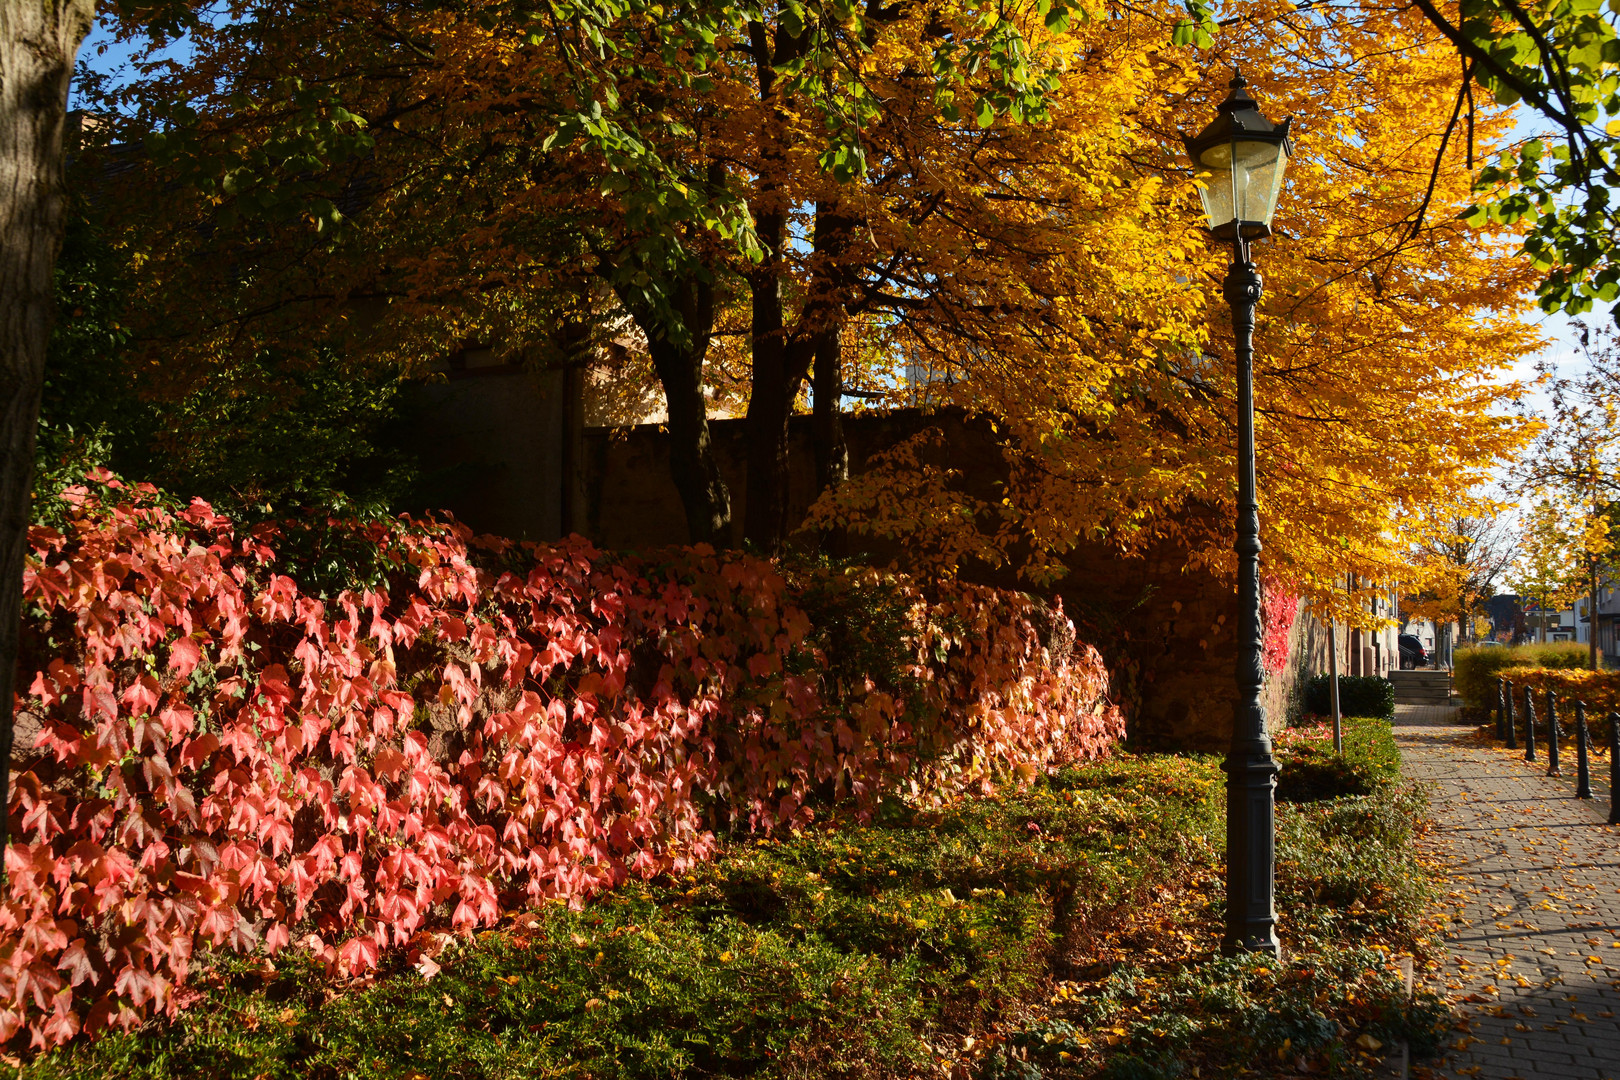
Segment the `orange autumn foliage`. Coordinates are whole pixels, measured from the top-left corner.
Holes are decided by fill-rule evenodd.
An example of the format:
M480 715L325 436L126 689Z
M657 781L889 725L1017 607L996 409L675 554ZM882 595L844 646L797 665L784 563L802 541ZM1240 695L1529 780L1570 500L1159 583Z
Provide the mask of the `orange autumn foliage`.
M942 114L939 85L918 75L939 43L938 18L972 20L969 6L896 8L828 79L877 103L858 135L866 170L850 177L826 169L827 115L804 88L762 93L757 56L740 28L696 83L679 84L682 58L637 51L614 92L653 119L657 154L699 180L662 191L673 206L745 205L751 226L778 212L795 241L769 253L790 340L832 325L841 329L847 383L903 391L908 364L952 374L928 396L991 419L1003 438L1005 487L991 499L954 486L949 458L907 448L821 502L808 524L886 533L949 574L969 558L1015 565L1037 581L1062 573L1061 556L1083 540L1134 550L1171 542L1196 566L1232 572L1235 380L1219 286L1227 254L1205 240L1176 130L1200 127L1224 92L1225 70L1241 62L1264 109L1295 118L1296 155L1277 218L1279 237L1256 248L1267 291L1259 309L1258 434L1266 573L1339 614L1357 618L1367 605L1334 587L1349 571L1363 582L1421 585L1407 558L1415 531L1478 508L1473 485L1523 441L1498 415L1507 365L1536 341L1517 317L1533 274L1504 229L1467 229L1453 218L1470 201L1468 160L1504 138L1504 117L1482 112L1472 139L1439 147L1460 75L1446 45L1420 15L1364 3L1300 10L1279 0L1251 5L1203 51L1171 44L1180 5L1092 5L1062 33L1045 29L1036 9L1009 11L1054 81L1044 114L1024 121ZM638 210L638 173L595 143L546 142L535 102L572 85L554 46L480 21L482 6L388 13L359 1L317 11L289 4L259 52L243 52L228 27L199 37L199 62L162 90L198 103L207 140L271 146L285 111L276 80L313 39L324 43L307 74L364 122L371 150L331 166L324 179L365 199L319 258L273 259L304 226L283 221L262 234L264 269L251 288L293 299L239 319L224 292L188 345L205 357L248 345L329 339L350 361L412 364L475 339L554 356L558 325L622 327L622 273L676 242L712 281L719 343L701 377L740 403L761 342L745 314L758 263L743 226L695 213L660 231ZM157 281L186 279L191 241L171 230L150 251ZM200 220L243 201L222 187L191 199ZM823 225L843 231L839 245L809 243Z
M1062 238L1086 245L1086 258L1117 276L1098 285L1116 313L1082 341L1065 338L1042 310L1041 337L998 305L996 334L974 340L909 319L891 329L896 351L935 353L959 378L929 391L935 399L989 414L1006 434L1007 488L999 502L952 491L948 458L911 448L821 504L812 522L913 537L918 548L1019 559L1035 572L1062 572L1041 559L1085 538L1136 549L1167 541L1184 547L1189 562L1230 574L1235 492L1235 377L1220 283L1230 253L1200 236L1177 130L1201 127L1226 89L1217 73L1240 64L1269 116L1294 116L1296 153L1277 216L1278 238L1255 245L1267 290L1259 309L1257 395L1263 559L1269 575L1293 583L1323 611L1357 619L1368 605L1338 587L1348 570L1370 585L1420 580L1406 553L1430 522L1479 510L1476 484L1522 445L1526 434L1500 414L1515 391L1504 376L1510 363L1534 347L1536 336L1517 318L1534 275L1505 230L1474 231L1453 219L1470 198L1465 146L1452 142L1430 192L1429 180L1457 86L1455 57L1420 16L1365 4L1302 12L1280 3L1250 5L1203 58L1164 50L1146 28L1128 45L1135 15L1079 30L1075 41L1112 45L1108 64L1075 63L1045 138L1103 130L1121 142L1115 157L1074 152L1066 163L1116 194L1094 202L1100 222L1062 221ZM1132 107L1103 119L1094 104L1127 78L1135 78ZM1053 190L1042 179L1008 170L1007 194ZM1476 130L1476 154L1505 136L1500 114ZM949 539L967 524L978 540Z

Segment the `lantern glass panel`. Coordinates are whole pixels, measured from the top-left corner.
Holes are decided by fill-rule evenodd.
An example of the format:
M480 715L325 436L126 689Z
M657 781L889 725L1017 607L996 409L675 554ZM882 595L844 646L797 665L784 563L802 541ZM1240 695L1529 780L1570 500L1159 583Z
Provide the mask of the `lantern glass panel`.
M1281 142L1239 139L1228 143L1220 143L1203 150L1199 166L1210 174L1205 187L1200 192L1210 228L1217 229L1236 220L1270 226L1280 193L1287 162L1286 150Z

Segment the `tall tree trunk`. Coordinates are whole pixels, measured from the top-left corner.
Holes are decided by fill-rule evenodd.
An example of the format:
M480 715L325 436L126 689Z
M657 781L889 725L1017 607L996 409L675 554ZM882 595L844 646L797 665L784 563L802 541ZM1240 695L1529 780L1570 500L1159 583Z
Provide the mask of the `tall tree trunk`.
M30 513L33 459L45 358L53 317L53 272L62 237L63 140L68 92L76 53L94 18L94 0L0 0L0 231L0 403L4 426L0 438L0 854L8 840L9 777L14 725L13 699L18 658L24 557Z
M731 511L729 493L717 465L706 415L706 402L701 389L702 351L677 346L666 340L649 341L652 357L666 396L672 476L683 503L691 542L725 546L730 543Z
M676 329L621 287L620 298L647 338L649 351L665 395L671 453L670 464L672 478L684 506L690 542L726 545L730 543L731 513L729 493L715 459L702 388L703 366L713 330L715 307L712 281L692 274L673 283L672 293L674 313L681 325Z
M834 327L824 334L818 343L814 362L812 434L816 464L817 495L839 488L848 479L849 457L841 419L841 404L843 393L840 329ZM849 547L847 528L835 527L824 532L819 543L821 552L836 557L846 557Z
M778 551L786 533L790 468L789 449L789 418L805 369L794 362L802 349L791 349L786 339L779 260L768 254L763 266L749 275L752 298L752 375L749 405L746 416L747 468L744 537L766 552Z
M746 420L747 473L745 485L744 539L766 552L777 552L785 535L789 468L788 421L797 385L792 379L782 285L786 268L783 256L790 197L780 186L786 171L784 137L785 122L777 92L777 72L779 63L802 52L803 40L777 27L774 33L761 21L749 24L750 49L755 63L760 99L767 108L759 167L759 189L751 208L764 256L747 276L751 299L751 388Z
M847 479L849 466L848 451L841 420L841 404L843 392L840 331L835 326L818 341L814 360L812 432L816 464L818 493L837 488Z
M812 360L828 349L836 357L850 273L844 259L857 223L831 203L818 203L812 245L812 268L807 297L791 328L787 324L782 291L786 268L779 254L786 232L786 214L766 196L756 214L756 226L768 255L749 276L752 305L752 377L747 422L748 471L744 537L765 551L779 551L788 531L788 502L791 467L789 452L789 421L801 386L810 373Z
M1595 671L1599 669L1600 664L1597 637L1598 623L1598 600L1599 596L1598 569L1596 560L1589 560L1589 596L1588 600L1589 646L1589 669Z

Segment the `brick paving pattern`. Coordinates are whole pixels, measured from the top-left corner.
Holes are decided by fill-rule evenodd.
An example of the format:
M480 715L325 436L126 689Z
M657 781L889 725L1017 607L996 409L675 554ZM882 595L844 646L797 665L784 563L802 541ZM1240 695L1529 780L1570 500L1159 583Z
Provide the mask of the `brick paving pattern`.
M1450 998L1462 1020L1453 1048L1430 1075L1481 1080L1620 1080L1620 827L1608 827L1607 758L1593 759L1593 801L1575 800L1573 753L1565 753L1562 779L1545 777L1545 745L1536 764L1481 738L1472 727L1457 726L1455 709L1442 706L1397 706L1396 733L1408 777L1433 783L1431 810L1438 827L1422 842L1445 876L1448 911L1444 968L1426 974L1426 984Z

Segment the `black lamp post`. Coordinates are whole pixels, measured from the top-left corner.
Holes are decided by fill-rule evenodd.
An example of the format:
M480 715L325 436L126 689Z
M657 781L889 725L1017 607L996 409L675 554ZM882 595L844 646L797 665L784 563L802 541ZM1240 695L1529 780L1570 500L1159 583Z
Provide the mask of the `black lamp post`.
M1259 567L1260 545L1254 438L1253 329L1263 281L1250 259L1249 242L1272 235L1271 224L1289 156L1288 121L1275 126L1260 113L1240 73L1235 75L1215 120L1195 137L1183 137L1196 170L1209 176L1201 194L1211 233L1232 243L1233 257L1222 291L1232 311L1238 380L1239 410L1237 553L1239 557L1239 639L1236 678L1239 692L1230 750L1223 767L1227 774L1227 913L1223 952L1264 951L1279 956L1274 897L1275 857L1274 791L1277 773L1261 698L1263 679L1262 622Z

